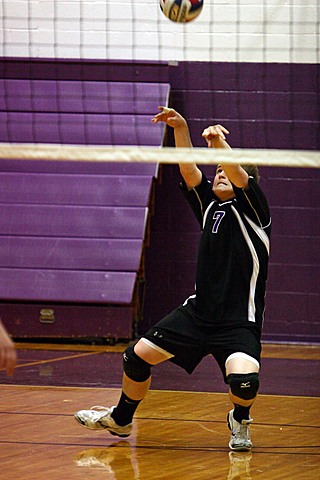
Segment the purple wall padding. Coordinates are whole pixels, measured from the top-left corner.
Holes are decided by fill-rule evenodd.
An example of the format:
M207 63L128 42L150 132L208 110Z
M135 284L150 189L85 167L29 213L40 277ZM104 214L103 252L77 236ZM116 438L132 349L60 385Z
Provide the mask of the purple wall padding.
M156 83L89 81L83 79L67 80L19 79L11 78L0 79L0 142L30 143L47 143L111 145L147 145L160 146L162 139L163 125L159 124L150 129L150 117L153 111L153 104L167 104L169 89L167 84Z
M152 163L120 163L113 162L103 163L105 162L76 161L76 170L77 174L93 175L95 174L127 176L144 175L157 178L159 166L160 165ZM12 159L1 159L1 171L4 172L48 173L73 174L75 173L75 166L73 161L51 161L37 160L39 161Z
M154 181L158 174L158 165L76 162L47 162L43 160L28 161L3 159L0 163L0 225L1 315L11 334L17 337L67 337L98 336L131 339L137 322L141 315L144 279L144 249L149 240L148 220L153 204L152 194ZM164 125L152 125L153 102L167 105L169 90L168 83L118 81L114 82L101 78L86 80L82 77L56 78L59 68L51 70L52 77L42 78L43 69L32 71L31 67L21 71L14 59L10 65L6 60L0 63L3 77L0 81L0 141L7 142L161 146L164 135ZM18 68L7 75L13 64ZM68 70L72 64L61 64Z
M131 306L118 306L117 308L113 305L96 306L80 305L75 304L71 305L61 305L54 303L49 303L45 305L36 303L32 304L22 302L19 304L1 303L1 314L6 320L6 324L10 325L10 332L14 337L23 338L58 338L62 336L68 338L88 337L88 333L91 337L120 338L131 338L132 334L132 316L133 314Z
M22 203L26 201L30 204L43 204L44 196L46 205L85 205L108 206L145 207L149 201L153 179L152 175L108 175L80 174L76 172L71 175L67 174L30 173L24 172L0 172L0 203Z
M87 114L98 113L102 114L106 113L119 115L126 114L131 116L134 111L140 114L153 115L155 101L164 102L168 93L168 85L159 83L113 82L89 81L84 82L77 80L66 80L12 79L8 79L0 79L0 110L33 112L36 107L36 112L51 113L61 112L68 113L81 113L86 112Z
M0 267L8 268L47 269L89 270L122 271L134 272L138 271L141 259L141 247L142 239L134 239L68 238L64 237L60 238L52 237L16 236L0 235Z
M160 123L154 129L150 129L149 117L137 114L134 118L130 115L88 114L83 113L71 114L67 113L19 112L0 112L0 142L25 143L73 144L104 145L144 145L159 146L159 138L161 144L161 135L163 127Z
M116 272L100 271L72 270L56 270L8 269L0 268L0 272L3 283L1 290L1 296L8 301L35 301L39 302L44 301L48 302L98 304L109 304L130 305L132 301L132 296L136 279L136 272Z

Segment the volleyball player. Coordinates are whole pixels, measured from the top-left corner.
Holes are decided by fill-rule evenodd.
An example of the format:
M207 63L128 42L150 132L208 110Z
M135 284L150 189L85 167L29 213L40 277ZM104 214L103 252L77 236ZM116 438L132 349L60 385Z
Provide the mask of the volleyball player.
M216 360L229 387L229 395L234 408L228 413L227 421L231 434L229 445L232 450L247 451L252 447L250 432L250 409L258 393L261 344L260 337L265 306L265 286L267 278L270 228L271 221L267 201L258 184L259 178L257 168L226 163L218 166L212 184L205 176L196 164L179 164L182 180L181 188L200 225L202 231L197 263L196 282L196 292L175 310L157 323L133 346L128 347L123 356L123 377L122 392L117 406L109 408L99 407L75 412L75 418L82 426L93 429L107 429L113 434L122 437L128 436L132 429L132 420L136 409L150 387L152 366L168 359L191 373L205 356L211 354ZM188 126L184 118L173 109L159 107L160 112L151 120L155 123L164 122L174 129L176 147L192 147ZM202 135L210 148L231 148L226 141L227 129L220 125L205 128Z
M13 375L17 360L17 357L14 343L12 341L6 329L0 319L0 369L4 368L8 376Z

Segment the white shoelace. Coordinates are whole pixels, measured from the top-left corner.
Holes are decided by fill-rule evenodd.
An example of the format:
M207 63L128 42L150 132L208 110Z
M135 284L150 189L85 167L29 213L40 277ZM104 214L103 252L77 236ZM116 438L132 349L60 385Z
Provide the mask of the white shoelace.
M96 420L99 420L104 417L107 413L111 413L113 409L111 408L100 406L92 406L90 410L97 412L93 415Z

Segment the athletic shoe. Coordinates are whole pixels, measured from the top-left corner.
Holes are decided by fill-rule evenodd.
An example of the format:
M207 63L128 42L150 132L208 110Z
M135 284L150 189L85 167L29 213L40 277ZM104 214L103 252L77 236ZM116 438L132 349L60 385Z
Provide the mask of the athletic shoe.
M88 410L82 410L75 413L74 416L78 423L84 427L95 430L99 430L106 429L113 435L121 437L128 437L132 430L132 423L128 424L124 426L119 426L114 420L111 415L116 406L109 408L99 406L95 406Z
M250 451L252 447L252 444L250 436L250 425L253 421L251 417L249 420L244 420L240 423L235 420L233 416L234 410L231 410L228 414L227 418L228 426L231 431L231 435L230 439L229 446L231 450L240 451Z

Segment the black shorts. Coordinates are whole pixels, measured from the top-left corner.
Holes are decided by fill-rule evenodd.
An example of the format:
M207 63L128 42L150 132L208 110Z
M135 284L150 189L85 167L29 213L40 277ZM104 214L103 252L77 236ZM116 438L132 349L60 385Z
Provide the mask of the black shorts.
M190 375L204 357L210 354L215 358L223 374L225 383L227 383L226 377L225 362L230 355L237 352L242 352L252 357L260 363L261 344L260 341L260 333L248 320L247 324L217 325L199 326L193 317L192 310L187 306L181 306L165 317L152 327L143 337L173 355L170 361L185 369Z

